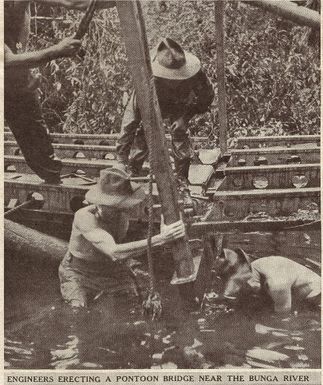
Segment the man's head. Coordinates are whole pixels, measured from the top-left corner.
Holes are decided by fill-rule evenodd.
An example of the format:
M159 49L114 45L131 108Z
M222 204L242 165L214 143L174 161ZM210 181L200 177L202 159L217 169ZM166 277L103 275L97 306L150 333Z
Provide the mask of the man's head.
M101 170L99 179L97 184L90 189L86 194L85 198L89 203L94 204L104 213L106 211L112 212L118 210L123 210L131 208L142 202L145 198L145 193L141 186L131 182L128 174L117 168L113 168L109 169Z
M152 67L153 75L158 78L161 78L165 80L176 81L180 82L188 79L196 75L201 68L200 60L194 55L186 51L175 41L169 38L163 38L151 52Z
M248 282L252 276L251 268L250 264L250 260L248 256L242 249L238 248L234 250L224 248L222 252L217 260L217 274L221 279L224 285L223 293L224 297L231 299L235 299L237 297L241 290L248 287Z

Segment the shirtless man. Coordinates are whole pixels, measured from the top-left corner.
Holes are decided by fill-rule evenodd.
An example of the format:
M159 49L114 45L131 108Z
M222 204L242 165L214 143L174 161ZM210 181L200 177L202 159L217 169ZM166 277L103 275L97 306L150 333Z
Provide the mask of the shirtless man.
M112 292L114 287L121 283L120 271L116 272L127 259L142 255L147 247L147 240L122 243L128 230L129 222L127 211L144 200L145 194L142 188L138 185L131 183L127 173L116 168L101 171L101 175L97 185L93 186L86 195L86 199L91 205L81 209L75 214L69 245L69 249L59 268L59 276L61 284L61 292L65 301L75 308L87 307L89 300L96 298L102 292ZM152 236L152 247L160 246L184 236L186 230L181 220L168 226L162 225L160 234Z
M295 301L305 301L316 306L320 304L321 284L321 279L319 275L306 267L290 259L280 256L271 256L260 258L251 262L249 256L241 249L232 250L228 249L224 249L218 260L218 275L221 277L224 284L224 297L231 299L236 299L239 293L246 290L261 294L261 292L268 294L273 301L275 313L289 313Z

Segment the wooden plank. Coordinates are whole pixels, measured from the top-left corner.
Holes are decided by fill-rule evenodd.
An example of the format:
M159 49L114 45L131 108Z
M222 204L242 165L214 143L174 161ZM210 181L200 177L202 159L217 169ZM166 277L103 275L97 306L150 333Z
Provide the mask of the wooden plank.
M53 142L53 143L68 144L101 145L110 145L115 146L117 140L120 136L120 134L88 134L66 133L51 133L50 136ZM192 136L191 141L193 146L198 148L202 146L210 146L211 144L208 137L202 136L204 137ZM14 135L10 131L6 131L4 134L4 141L15 141ZM166 133L166 138L169 145L171 141L171 136Z
M295 156L299 156L300 160L300 163L307 164L316 163L320 163L320 148L316 146L312 146L311 144L304 144L299 146L295 146L288 148L282 146L276 147L266 148L236 149L231 151L231 157L228 166L234 167L240 165L242 161L246 166L254 166L258 158L265 158L269 165L280 164L287 164L291 161L291 157Z
M256 220L251 221L237 220L207 221L196 222L191 224L188 229L188 231L190 238L202 238L207 232L218 232L222 233L235 231L246 232L263 232L282 231L294 227L296 231L304 231L304 228L311 230L320 230L321 226L321 221L315 222L310 220L288 219L281 219ZM306 228L302 226L306 224Z
M55 213L73 213L72 208L78 206L84 199L85 194L90 187L90 184L83 180L78 178L69 178L63 179L63 183L59 185L52 185L43 183L39 177L35 175L12 173L4 173L4 197L5 205L14 197L20 202L26 201L29 194L33 192L38 192L42 194L45 200L43 209ZM137 217L143 215L143 210L145 210L146 202L144 202L135 210ZM155 202L158 203L158 198L155 187L153 194ZM143 184L143 186L147 191L147 184ZM15 177L15 179L9 179Z
M312 187L314 188L290 189L262 190L223 191L217 191L211 194L213 201L213 206L205 221L232 220L240 220L245 219L250 214L263 212L273 217L278 217L289 216L301 209L307 209L314 206L319 210L320 200L320 187Z
M107 161L107 167L111 164L117 164L110 161L116 160L116 146L90 145L68 144L69 143L60 144L54 143L53 146L55 153L58 157L62 159L66 158L78 160L83 159L87 159L87 161L102 160ZM219 159L219 154L218 149L200 149L199 152L200 156L196 159L192 159L192 163L201 163L205 164L216 163ZM20 149L17 143L13 141L4 141L4 155L13 157L21 155ZM168 149L170 155L172 150ZM171 163L173 163L173 158L171 158ZM13 160L19 158L10 158Z
M109 159L111 160L116 159L116 146L83 145L67 144L53 144L54 150L58 157L63 158L72 158L81 157L89 159ZM4 144L4 155L20 155L21 152L16 142L12 141L5 141Z
M61 173L62 175L76 172L78 170L82 170L87 177L98 177L101 169L114 167L118 164L116 160L101 160L93 159L90 161L87 159L62 159L62 165L63 165ZM21 173L32 174L33 172L26 163L23 156L5 155L4 158L5 171L13 167L13 165L16 170L16 172Z
M93 178L99 176L101 170L107 168L116 167L118 164L116 160L104 160L90 159L92 160L84 159L61 159L63 167L62 168L61 175L64 175L74 173L79 170L84 172L86 177ZM24 174L33 174L33 172L26 163L23 156L19 156L5 155L4 157L5 171L14 172ZM147 163L144 163L143 170L148 174L149 171Z
M61 175L74 173L79 170L83 171L86 177L92 178L100 176L99 175L101 169L116 167L118 164L116 160L80 159L61 159L62 163L62 168ZM26 163L23 156L9 155L4 155L4 161L5 171L11 171L11 173L33 174L33 172ZM209 179L211 171L213 172L213 168L209 165L193 164L190 167L190 172L189 179L192 185L198 185L201 179L201 187ZM143 171L148 174L149 172L149 165L146 161L143 166ZM196 175L195 170L203 170L202 174ZM140 179L148 179L144 177Z
M16 222L27 226L28 227L35 228L41 230L46 229L46 233L53 235L57 235L61 238L69 239L70 234L74 217L74 212L64 213L57 213L41 209L43 210L21 210L20 212L13 214L11 219Z
M46 228L46 231L50 234L59 232L63 234L69 234L70 232L74 216L74 212L71 210L68 212L54 212L42 209L38 210L23 209L16 213L12 214L11 219L17 222L31 226L37 225L41 229ZM133 226L140 225L147 229L148 219L148 213L145 206L142 210L134 210L129 213L129 219L131 223L131 233L134 229ZM153 223L160 226L161 208L160 204L154 204L153 208L154 212ZM192 223L193 213L191 208L184 208L183 211L185 220ZM182 206L184 202L180 201L180 206Z
M165 134L158 102L150 61L150 56L144 22L140 2L138 1L118 1L116 4L120 20L120 24L123 34L130 68L132 73L134 85L143 123L147 137L147 142L150 149L152 167L156 180L166 225L170 224L180 219L180 209L178 205L178 195L174 176L171 167L167 147L165 144ZM172 248L176 271L178 279L178 283L186 283L194 281L196 277L196 272L194 268L193 258L186 237L172 243Z
M224 169L224 174L226 177L219 190L248 190L256 188L271 189L277 189L297 187L320 187L320 164L294 164L292 165L249 166L241 167L228 167ZM210 188L209 192L213 190Z
M188 178L191 185L199 185L203 187L205 189L214 171L213 167L210 165L194 165L194 164L190 166L189 172L189 176Z
M29 194L33 192L37 192L43 195L44 199L44 207L40 210L22 210L25 212L30 212L38 213L39 217L43 213L47 215L58 216L74 215L74 212L82 206L86 193L90 187L84 180L76 178L69 178L63 179L63 184L57 185L51 185L43 183L36 175L12 173L4 173L4 202L6 207L13 197L20 203L25 202ZM143 202L129 211L130 218L133 220L148 222L147 199ZM153 184L154 216L154 222L159 223L161 214L161 206L159 200L156 184ZM178 200L178 204L184 215L187 217L193 216L193 210L190 208L184 208L182 200ZM145 190L148 196L148 184L137 181ZM14 176L18 179L7 179Z
M211 149L200 149L198 152L198 157L202 164L209 165L213 165L218 163L221 159L221 150L218 148L213 148Z
M321 222L309 220L289 219L283 217L275 219L255 219L247 221L245 220L219 220L217 221L211 220L194 221L189 224L187 230L190 239L202 239L203 235L209 232L219 232L224 233L226 232L239 231L243 233L248 232L276 232L290 229L296 232L301 231L317 231L321 229ZM36 225L48 229L49 233L55 233L57 229L68 238L71 228L74 215L72 212L68 213L55 213L44 210L31 210L25 209L13 216L13 220L32 226ZM148 218L146 216L142 218L130 218L133 226L140 225L138 226L146 225ZM156 215L155 222L158 225L160 218Z
M78 209L82 207L82 203L85 199L85 195L89 188L89 186L83 185L75 185L77 181L73 180L73 185L64 184L58 185L47 185L38 181L36 175L33 181L29 176L27 181L25 175L19 180L6 180L6 175L4 181L4 201L6 205L11 198L14 197L20 202L24 202L30 193L37 192L43 195L44 199L44 205L42 210L54 213L57 215L66 214L72 215ZM147 216L146 209L147 201L144 201L129 212L132 218L143 218ZM155 195L155 199L157 202L157 198Z
M226 233L225 238L225 242L228 248L234 249L240 247L253 258L258 258L271 255L281 255L292 259L306 266L320 275L321 257L320 233L319 228L311 230L307 229L302 232L306 231L306 238L310 239L309 243L305 241L304 233L292 230L265 232L257 232L244 234L236 232Z
M35 175L22 175L17 179L13 180L7 179L8 175L6 172L4 175L4 203L7 204L8 200L14 197L20 202L25 202L29 193L38 192L42 194L45 199L43 209L53 212L62 213L73 213L71 207L76 200L83 201L85 194L88 190L89 186L82 184L77 185L77 181L74 181L74 185L69 185L65 184L59 185L49 185L41 182L41 180Z
M262 136L256 137L252 136L240 137L237 138L237 148L243 149L244 148L257 148L279 146L291 146L297 144L310 143L314 145L320 145L320 135L287 135L285 136Z

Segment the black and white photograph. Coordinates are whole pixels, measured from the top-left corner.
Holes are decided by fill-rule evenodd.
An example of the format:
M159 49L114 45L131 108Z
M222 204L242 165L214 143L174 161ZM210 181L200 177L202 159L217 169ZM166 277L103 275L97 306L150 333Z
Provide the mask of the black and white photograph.
M4 384L37 385L81 383L140 384L275 384L319 385L321 362L321 321L320 100L321 90L320 53L321 0L33 0L3 0L4 69L3 74L3 199L4 209L3 230Z

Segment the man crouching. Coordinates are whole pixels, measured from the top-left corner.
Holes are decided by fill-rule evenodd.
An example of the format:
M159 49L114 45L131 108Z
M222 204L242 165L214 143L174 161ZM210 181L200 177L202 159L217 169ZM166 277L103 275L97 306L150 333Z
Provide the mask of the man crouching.
M84 198L91 204L76 212L72 228L68 251L59 268L59 274L62 295L65 301L75 308L87 307L89 300L94 299L103 292L111 292L112 288L120 284L121 277L116 274L117 267L125 260L142 255L147 247L147 240L143 240L125 243L120 242L125 238L129 225L127 210L135 206L144 200L146 192L139 186L131 182L128 175L122 170L115 168L107 170L102 170L98 183L89 190ZM167 226L161 225L161 233L152 237L152 247L159 246L184 236L185 232L184 222L181 220Z
M321 280L319 275L306 267L290 259L280 256L271 256L260 258L251 262L250 258L243 250L239 249L232 250L224 248L218 260L218 266L217 273L220 277L224 285L223 293L224 297L233 300L237 298L240 293L247 292L251 292L265 295L269 295L273 303L275 312L280 313L287 313L291 311L294 302L301 301L305 301L313 305L320 305L321 301L320 297L321 293Z

